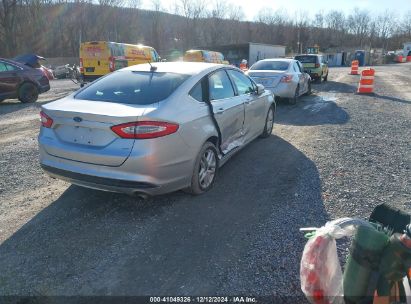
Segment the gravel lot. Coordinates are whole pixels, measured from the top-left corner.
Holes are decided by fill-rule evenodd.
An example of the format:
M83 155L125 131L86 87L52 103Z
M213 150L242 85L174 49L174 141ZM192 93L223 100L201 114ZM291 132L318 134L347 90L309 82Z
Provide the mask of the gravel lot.
M37 143L39 106L43 103L61 97L74 89L75 85L68 81L52 81L52 89L35 104L24 105L10 99L0 104L0 295L247 295L262 296L271 295L300 297L299 262L305 241L298 229L307 226L320 226L328 220L344 216L368 217L374 206L385 201L411 212L410 174L411 158L411 63L376 67L375 96L354 95L360 77L348 75L348 68L331 68L328 82L314 85L315 94L302 98L295 107L282 103L277 106L276 123L272 136L264 140L256 140L238 154L223 167L213 190L201 196L195 197L179 192L142 201L132 197L80 188L48 177L39 168Z

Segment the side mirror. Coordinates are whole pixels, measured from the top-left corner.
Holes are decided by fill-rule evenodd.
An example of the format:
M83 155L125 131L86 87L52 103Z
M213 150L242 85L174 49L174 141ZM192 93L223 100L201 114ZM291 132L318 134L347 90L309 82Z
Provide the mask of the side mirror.
M261 95L263 92L264 94L265 88L262 84L257 84L257 95Z

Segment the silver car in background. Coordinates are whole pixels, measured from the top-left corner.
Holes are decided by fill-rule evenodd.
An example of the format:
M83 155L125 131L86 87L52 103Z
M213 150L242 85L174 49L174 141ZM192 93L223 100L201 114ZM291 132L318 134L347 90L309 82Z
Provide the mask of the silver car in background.
M271 92L256 84L240 70L234 67L216 64L179 62L135 65L112 73L66 97L42 106L40 115L42 124L39 136L40 161L42 168L52 176L89 188L140 195L155 195L182 189L194 194L199 194L212 188L218 170L232 155L258 136L267 137L271 134L274 120L275 108L274 98Z
M302 65L299 61L292 59L282 59L267 59L261 60L252 65L247 73L256 83L261 84L267 89L271 90L276 97L287 98L291 104L295 104L299 96L305 94L309 95L311 92L311 78L309 74L305 73Z

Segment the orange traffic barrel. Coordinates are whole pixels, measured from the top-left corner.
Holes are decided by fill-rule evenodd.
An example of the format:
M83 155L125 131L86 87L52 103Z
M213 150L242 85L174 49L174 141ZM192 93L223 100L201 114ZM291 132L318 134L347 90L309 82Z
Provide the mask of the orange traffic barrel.
M353 60L351 66L351 73L349 74L354 75L358 75L359 73L358 74L359 65L359 61L357 60Z
M403 62L403 56L401 55L397 55L395 59L396 62L401 63Z
M375 70L371 68L362 71L360 80L357 92L359 94L369 94L373 93L374 80Z

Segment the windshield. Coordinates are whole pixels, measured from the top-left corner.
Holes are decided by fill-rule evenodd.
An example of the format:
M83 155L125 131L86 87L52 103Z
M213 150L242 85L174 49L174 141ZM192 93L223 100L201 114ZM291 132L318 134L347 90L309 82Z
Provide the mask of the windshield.
M287 70L289 66L289 62L287 61L260 61L256 63L249 69L252 70L278 70L283 71Z
M317 61L317 57L315 56L297 56L294 58L302 63L316 63Z
M80 99L98 101L104 101L116 103L121 103L142 105L146 105L158 102L165 99L173 93L190 75L186 75L174 73L169 73L121 71L111 74L91 84L75 96L75 99Z

